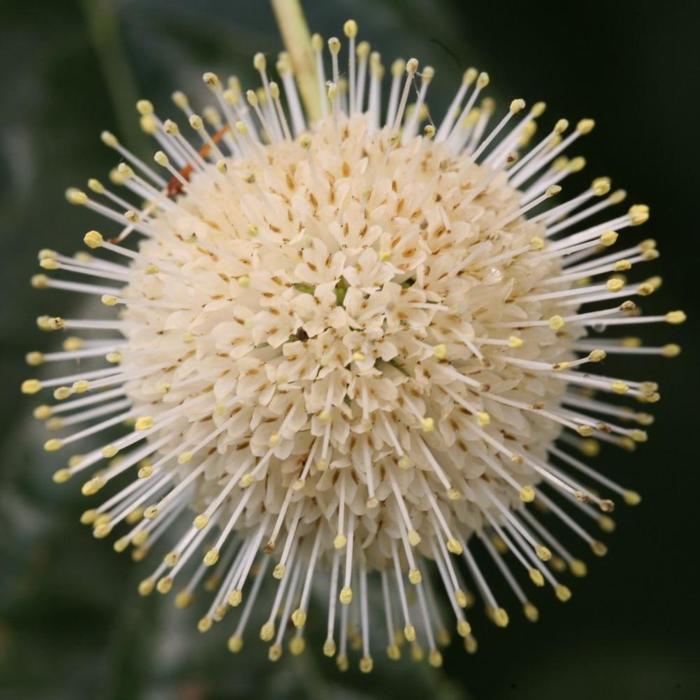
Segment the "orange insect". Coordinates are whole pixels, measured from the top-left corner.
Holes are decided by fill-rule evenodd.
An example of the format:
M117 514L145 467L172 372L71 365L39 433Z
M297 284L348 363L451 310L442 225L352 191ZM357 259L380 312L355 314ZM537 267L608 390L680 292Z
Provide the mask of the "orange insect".
M164 193L170 198L174 198L182 192L183 184L175 175L169 180ZM120 235L110 239L108 242L117 244L121 242L134 230L134 226L132 225L124 229ZM226 133L230 130L230 125L225 125L212 135L212 140L214 144L218 144ZM182 167L179 172L180 176L188 182L191 174L194 169L194 165L190 163ZM210 143L204 143L200 148L198 154L204 158L210 154L212 147Z
M167 196L174 199L182 190L183 184L177 177L173 176L168 183L167 188ZM223 137L230 129L230 125L225 125L214 133L212 137L212 141L217 144L221 141ZM182 178L188 181L191 174L194 168L193 164L187 164L179 171ZM198 151L200 156L207 157L211 151L211 144L205 142Z

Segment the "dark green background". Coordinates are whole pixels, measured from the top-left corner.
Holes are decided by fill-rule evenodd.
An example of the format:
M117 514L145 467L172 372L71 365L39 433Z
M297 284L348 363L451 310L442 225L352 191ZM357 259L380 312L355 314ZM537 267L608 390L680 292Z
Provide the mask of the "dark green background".
M589 165L578 186L603 173L652 208L652 219L640 234L658 239L665 284L648 305L657 312L684 307L690 319L683 327L656 326L650 336L658 344L679 338L685 353L677 360L630 361L624 371L638 379L659 378L663 394L649 443L633 454L604 451L603 468L643 492L643 505L617 513L618 531L609 538L611 556L590 563L589 577L577 583L569 605L540 600L542 620L534 626L516 619L506 631L479 625L480 653L466 657L456 645L447 653L444 673L376 661L373 676L339 675L331 664L309 652L297 662L270 666L257 643L241 659L225 652L225 629L203 637L193 629L191 615L173 612L163 599L139 599L134 586L148 568L136 566L76 523L83 506L74 484L57 489L49 478L57 463L41 453L42 434L29 418L33 401L17 395L20 381L33 373L23 366L23 354L46 340L34 328L38 313L63 311L73 299L43 295L28 287L39 247L75 250L95 218L64 203L64 188L104 174L114 161L96 137L108 127L145 155L151 150L137 130L133 101L147 95L168 112L170 91L182 87L193 95L205 93L198 76L207 69L251 75L250 57L255 50L274 52L280 47L267 3L237 0L4 0L0 5L0 297L2 306L0 386L5 390L0 407L0 689L1 700L90 700L328 697L471 697L480 699L700 698L700 652L697 604L698 509L698 243L699 179L697 5L689 2L488 2L368 0L306 2L310 24L326 36L340 32L343 19L354 15L364 36L390 61L395 55L414 55L438 68L431 103L443 106L467 64L490 70L496 98L547 99L550 118L595 116L598 128L573 150L586 155Z

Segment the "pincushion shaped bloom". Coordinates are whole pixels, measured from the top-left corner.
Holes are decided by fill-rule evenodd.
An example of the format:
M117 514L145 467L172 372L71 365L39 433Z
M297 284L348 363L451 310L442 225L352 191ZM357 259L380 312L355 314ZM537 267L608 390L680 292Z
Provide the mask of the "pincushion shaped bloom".
M343 670L356 649L361 671L370 671L378 645L394 660L405 653L438 666L452 627L473 652L472 605L479 601L494 624L505 628L514 604L533 622L539 614L529 595L537 587L549 587L562 602L571 597L564 576L586 574L581 548L602 556L607 548L592 532L611 529L614 497L635 505L640 497L587 465L601 441L630 449L646 439L644 405L659 400L656 383L609 376L600 365L609 353L677 355L678 346L648 347L618 332L639 324L684 321L682 311L643 316L636 302L656 291L660 278L626 280L658 255L655 244L624 230L647 222L647 206L619 207L626 195L601 177L565 198L558 184L585 164L563 154L595 125L590 119L535 128L546 107L514 99L502 115L483 94L490 77L469 68L444 116L431 114L425 99L435 71L414 59L394 61L387 77L380 55L356 39L357 24L347 21L343 40L301 37L277 58L275 83L265 55L254 56L261 86L244 92L237 81L204 74L212 102L198 114L182 92L172 95L180 121L161 116L149 101L138 102L142 128L157 144L154 162L143 161L106 131L101 139L122 158L106 184L90 179L88 192L69 189L68 200L104 217L109 228L84 235L89 252L70 257L44 249L39 264L59 276L36 275L33 286L95 296L113 312L86 318L40 317L41 330L68 332L61 352L29 353L29 364L59 364L55 378L25 380L25 393L51 390L56 401L34 411L56 434L44 447L73 454L55 475L57 483L80 478L84 495L109 494L81 517L99 538L115 534L115 549L156 560L139 593L174 591L177 606L187 606L209 578L199 629L229 624L231 651L238 651L255 618L272 660L304 651L306 619L313 614L328 631L319 643Z

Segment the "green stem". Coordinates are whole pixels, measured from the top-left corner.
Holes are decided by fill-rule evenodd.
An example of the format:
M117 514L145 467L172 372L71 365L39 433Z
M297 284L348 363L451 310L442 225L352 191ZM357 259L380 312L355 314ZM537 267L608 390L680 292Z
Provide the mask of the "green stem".
M92 41L108 91L122 139L132 150L144 150L146 145L145 139L133 116L132 108L138 98L135 83L131 74L130 66L122 47L119 28L119 19L115 10L115 3L104 0L81 0L89 35Z
M308 117L311 122L321 117L319 94L317 84L314 56L312 51L310 35L300 0L271 0L273 11L287 51L290 56L303 103Z

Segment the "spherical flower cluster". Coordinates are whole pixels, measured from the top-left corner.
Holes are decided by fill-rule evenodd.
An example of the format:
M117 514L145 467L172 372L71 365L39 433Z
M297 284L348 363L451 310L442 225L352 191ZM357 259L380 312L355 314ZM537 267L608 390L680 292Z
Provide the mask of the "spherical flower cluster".
M39 318L41 329L79 331L65 341L63 352L29 354L29 364L80 361L74 373L23 383L26 394L52 387L57 403L35 409L60 434L44 444L52 452L95 436L102 440L55 473L56 482L89 474L82 491L89 496L117 483L108 500L82 515L98 538L120 531L114 549L132 547L136 560L162 545L159 565L140 585L141 594L177 588L176 604L188 605L208 568L215 567L216 593L198 623L203 632L241 605L229 648L239 650L250 616L263 608L263 589L274 589L259 630L273 660L280 657L289 628L291 653L303 651L307 613L327 615L324 652L346 668L350 646L360 648L360 669L368 672L381 628L389 658L398 658L404 644L437 666L449 623L439 599L442 593L469 652L477 647L466 612L479 596L495 625L508 624L501 583L486 580L480 560L490 558L530 621L539 615L517 574L567 600L564 569L583 576L586 567L546 525L562 525L600 556L606 547L567 511L611 529L612 493L634 505L640 497L596 472L575 453L594 454L597 439L630 448L645 439L649 415L597 397L623 395L645 403L658 400L656 384L601 375L589 369L612 352L678 354L677 345L649 349L627 339L600 340L594 334L606 328L653 321L682 322L682 312L642 317L632 297L652 294L660 280L630 284L619 274L658 256L653 240L612 251L620 230L647 221L648 209L640 204L610 218L598 214L626 197L600 177L573 198L551 205L563 179L582 168L583 160L561 154L593 127L593 120L559 121L538 140L533 137L545 105L515 100L493 126L493 102L479 99L490 78L469 68L443 119L434 122L424 100L435 71L413 60L394 62L387 104L381 103L383 65L349 21L347 81L340 77L340 40L331 38L328 83L320 36L311 38L313 80L295 82L293 54L281 54L277 66L283 89L269 79L265 56L254 57L263 87L243 94L235 77L225 87L213 73L203 76L215 102L198 115L181 92L172 97L194 134L187 138L174 120L160 118L147 100L137 103L143 129L157 140L156 168L131 153L109 132L101 138L123 158L110 179L136 196L136 204L96 180L67 196L117 224L112 237L91 230L83 240L98 255L40 252L41 267L87 277L82 283L37 275L33 285L95 295L117 312L111 318ZM369 606L374 587L382 604Z

